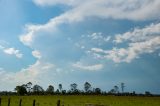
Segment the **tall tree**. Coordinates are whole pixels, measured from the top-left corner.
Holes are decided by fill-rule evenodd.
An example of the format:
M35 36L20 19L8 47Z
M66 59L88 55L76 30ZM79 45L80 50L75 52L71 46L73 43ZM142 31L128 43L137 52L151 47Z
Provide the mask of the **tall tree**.
M38 94L45 92L44 91L44 90L41 86L37 85L34 85L33 88L33 93Z
M85 82L84 87L85 92L89 92L91 88L91 84L89 82Z
M95 88L95 91L93 91L97 94L101 94L101 89L99 88Z
M50 84L46 90L47 94L53 94L54 92L54 87L51 85Z
M62 84L59 84L59 91L62 92Z
M119 87L118 86L114 86L115 93L118 93L119 91Z
M55 92L56 94L60 94L60 92L58 88Z
M108 92L112 94L115 93L115 89L112 89Z
M23 95L27 94L27 92L26 88L22 85L23 86L16 86L15 91L18 93L16 94Z
M71 89L72 93L73 92L77 91L77 86L79 86L75 83L74 83L70 85Z
M27 85L27 90L30 94L32 88L30 87L32 87L32 83L30 82L29 82L25 85Z
M123 82L121 84L121 88L123 94L125 86Z

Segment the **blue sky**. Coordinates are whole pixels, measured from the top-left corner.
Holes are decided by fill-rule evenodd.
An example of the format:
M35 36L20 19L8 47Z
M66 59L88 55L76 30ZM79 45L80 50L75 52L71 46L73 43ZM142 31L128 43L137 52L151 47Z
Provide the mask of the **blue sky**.
M78 89L83 89L83 84L87 81L91 83L93 88L95 87L99 87L103 90L109 91L111 89L116 85L120 86L120 82L124 82L126 87L124 91L131 91L142 92L149 91L153 93L160 93L160 70L160 17L159 11L160 7L160 1L156 0L152 1L148 0L115 0L117 1L109 0L22 0L0 0L0 79L0 90L13 90L16 85L20 85L30 81L34 84L40 84L45 88L52 83L56 89L59 83L63 84L64 89L69 89L69 85L74 82L78 84Z

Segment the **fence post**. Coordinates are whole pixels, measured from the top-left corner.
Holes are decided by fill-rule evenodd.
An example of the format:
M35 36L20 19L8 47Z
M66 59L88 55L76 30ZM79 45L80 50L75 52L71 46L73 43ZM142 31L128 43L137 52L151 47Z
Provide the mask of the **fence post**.
M35 106L36 100L34 98L33 102L33 106Z
M20 99L19 104L19 106L21 106L22 100L23 99Z
M0 106L1 106L1 97L0 99Z
M8 106L10 106L10 98L8 98Z
M60 100L57 101L57 106L60 106Z

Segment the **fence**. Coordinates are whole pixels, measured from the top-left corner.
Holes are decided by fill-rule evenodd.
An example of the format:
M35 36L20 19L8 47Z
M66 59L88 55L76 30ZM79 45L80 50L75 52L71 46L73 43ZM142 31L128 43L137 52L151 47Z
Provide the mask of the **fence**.
M8 104L7 102L8 105L6 106L12 106L10 104L11 102L11 98L8 98ZM36 106L36 100L34 98L32 106ZM61 102L59 99L57 102L57 106L60 106ZM19 106L22 106L22 99L20 99L19 102ZM2 98L0 98L0 106L2 106Z

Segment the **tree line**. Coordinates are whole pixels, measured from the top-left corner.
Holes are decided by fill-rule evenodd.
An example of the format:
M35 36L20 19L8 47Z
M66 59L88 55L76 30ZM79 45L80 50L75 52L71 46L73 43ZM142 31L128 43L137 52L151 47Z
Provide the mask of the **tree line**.
M18 95L38 95L51 94L49 95L58 94L63 94L61 95L70 94L101 94L102 92L100 88L92 88L92 86L89 82L85 82L84 85L84 90L79 90L78 88L78 84L74 83L70 84L70 89L68 90L63 89L63 88L62 84L58 84L58 89L54 89L56 88L52 85L49 85L45 91L42 86L35 84L37 85L32 85L32 83L30 82L26 83L28 84L19 85L21 86L16 86L14 90L15 90Z
M89 82L85 82L83 86L84 89L82 90L78 89L78 84L74 83L70 84L70 89L68 90L63 89L63 88L62 84L58 84L58 89L54 89L56 88L52 85L49 85L45 91L43 88L43 87L37 84L34 85L30 82L26 83L28 84L24 84L16 86L14 90L16 92L0 92L0 95L109 95L124 96L122 95L127 96L160 96L158 95L154 95L149 92L150 91L145 91L145 93L143 94L137 94L135 91L131 92L126 92L124 91L125 87L125 83L121 83L120 86L120 87L116 85L109 91L108 92L104 91L103 92L100 88L96 88L92 87L92 86Z

